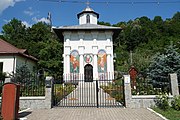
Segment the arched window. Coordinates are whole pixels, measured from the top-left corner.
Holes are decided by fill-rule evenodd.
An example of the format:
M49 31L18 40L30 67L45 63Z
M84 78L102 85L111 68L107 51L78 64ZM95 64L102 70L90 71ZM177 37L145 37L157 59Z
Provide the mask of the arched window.
M90 16L89 13L86 17L86 23L90 23Z

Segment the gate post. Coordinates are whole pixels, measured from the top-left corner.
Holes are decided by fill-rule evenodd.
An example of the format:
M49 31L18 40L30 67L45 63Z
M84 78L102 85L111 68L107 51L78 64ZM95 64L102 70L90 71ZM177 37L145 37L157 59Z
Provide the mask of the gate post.
M131 101L132 97L131 90L130 77L130 75L124 75L124 96L125 102L124 100L125 104L125 107L130 108L131 106Z
M53 87L53 77L47 76L45 80L45 104L46 108L50 109L51 107L52 109L52 95L53 89L52 91Z
M1 115L3 118L3 120L14 120L18 119L19 102L19 98L20 86L18 84L12 83L8 82L10 83L6 83L3 85L2 96L2 102L1 111Z
M176 73L172 73L174 74L170 74L171 87L171 91L173 96L178 96L179 94L178 80L177 75Z

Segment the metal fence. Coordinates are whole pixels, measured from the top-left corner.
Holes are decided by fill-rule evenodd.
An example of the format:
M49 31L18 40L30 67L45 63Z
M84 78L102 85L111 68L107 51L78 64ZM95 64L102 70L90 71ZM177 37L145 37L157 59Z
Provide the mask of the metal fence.
M25 78L19 79L15 77L16 78L12 79L12 82L16 83L20 85L20 96L45 96L45 79L39 79L39 77L37 76L30 76Z
M0 80L0 96L2 96L2 90L4 82L4 80Z
M136 82L131 82L132 91L132 95L152 95L167 94L172 94L171 91L171 86L169 78L167 78L159 80L153 80L149 78L145 78L141 76L138 76L135 81Z
M124 98L123 85L122 81L106 80L93 80L90 82L86 82L86 80L70 80L66 83L60 84L54 84L54 104L55 106L64 107L120 107L124 105Z

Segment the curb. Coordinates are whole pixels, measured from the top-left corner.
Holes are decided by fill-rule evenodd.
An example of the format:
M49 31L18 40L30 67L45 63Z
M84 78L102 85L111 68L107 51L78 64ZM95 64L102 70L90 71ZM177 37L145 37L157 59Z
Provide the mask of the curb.
M30 108L26 108L28 109L25 109L21 111L17 112L20 113L30 110Z
M148 110L154 113L158 116L162 118L164 120L169 120L167 118L153 110L154 109L148 108L147 107Z

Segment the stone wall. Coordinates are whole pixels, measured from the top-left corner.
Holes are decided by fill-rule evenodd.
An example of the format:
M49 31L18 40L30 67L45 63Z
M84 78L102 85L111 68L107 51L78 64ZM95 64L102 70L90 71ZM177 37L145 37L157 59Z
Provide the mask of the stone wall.
M19 108L22 109L28 108L33 109L48 109L52 108L52 102L53 104L52 96L53 92L52 94L53 90L52 92L53 82L53 77L46 77L46 81L45 79L46 84L44 85L46 85L45 92L45 96L36 96L24 97L20 97L19 100ZM5 81L5 83L7 83L11 82L11 79L10 78L6 78ZM2 99L0 96L0 101L1 103Z
M134 95L133 97L132 95L130 108L146 108L150 107L155 106L156 95ZM170 100L174 97L173 96L169 96L169 100L172 101Z
M45 96L41 96L43 97L20 97L19 102L19 108L22 109L30 108L33 109L43 109L47 108L46 104L45 103ZM0 98L0 102L2 100L1 96Z
M45 96L41 96L43 97L20 97L19 104L20 109L28 108L35 109L43 109L47 108L45 102Z
M125 107L130 108L144 108L151 107L155 105L155 100L157 95L132 95L131 90L130 79L130 75L124 75L124 86L125 102ZM179 91L177 78L177 74L170 74L171 86L172 90L171 88L172 95L169 96L169 103L172 99L174 95L175 96L179 95Z

